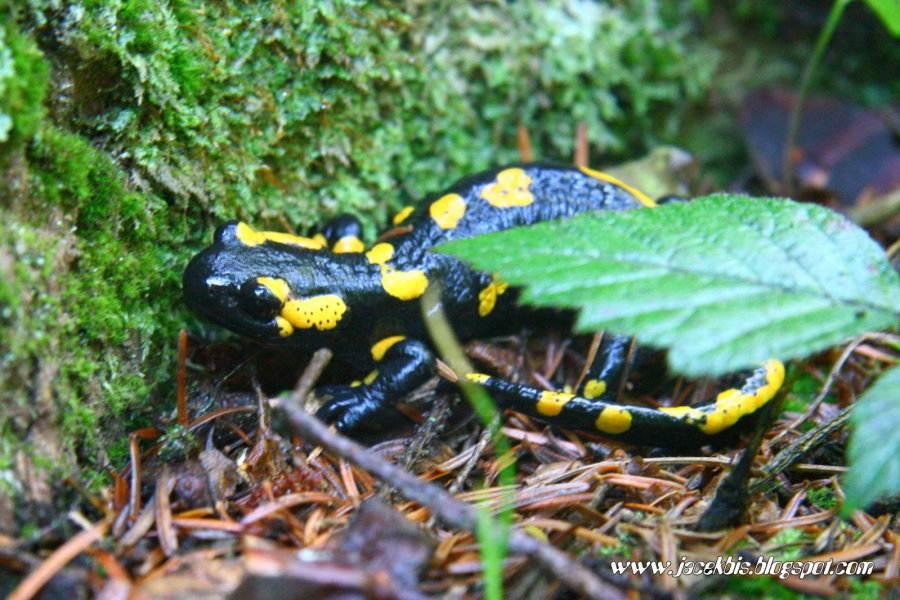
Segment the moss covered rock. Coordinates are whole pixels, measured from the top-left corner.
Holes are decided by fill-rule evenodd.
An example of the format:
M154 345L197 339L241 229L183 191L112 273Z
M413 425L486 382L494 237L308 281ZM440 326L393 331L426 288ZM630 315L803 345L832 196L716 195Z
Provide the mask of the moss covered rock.
M681 8L661 13L659 0L604 4L579 0L553 0L543 3L386 2L354 0L243 3L140 0L34 0L17 8L7 4L0 39L0 164L5 182L0 191L0 384L4 400L0 410L0 487L0 530L14 528L13 497L26 508L15 515L22 524L50 507L59 472L91 482L109 465L123 465L126 432L172 407L173 346L179 327L198 325L180 302L180 272L188 257L207 240L216 221L240 216L268 229L304 228L343 210L363 215L370 230L392 210L464 174L516 158L516 125L527 126L542 157L568 159L577 121L585 121L594 149L608 157L639 154L651 142L676 132L682 108L707 90L715 62L711 51L692 42Z

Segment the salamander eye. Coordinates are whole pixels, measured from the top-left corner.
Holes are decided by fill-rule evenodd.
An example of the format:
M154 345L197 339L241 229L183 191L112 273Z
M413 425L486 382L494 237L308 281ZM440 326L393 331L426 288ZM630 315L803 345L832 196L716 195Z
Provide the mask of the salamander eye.
M255 279L251 279L244 282L240 288L239 303L241 310L248 316L253 319L265 322L271 321L275 317L282 307L282 301L274 294L270 288L260 283Z

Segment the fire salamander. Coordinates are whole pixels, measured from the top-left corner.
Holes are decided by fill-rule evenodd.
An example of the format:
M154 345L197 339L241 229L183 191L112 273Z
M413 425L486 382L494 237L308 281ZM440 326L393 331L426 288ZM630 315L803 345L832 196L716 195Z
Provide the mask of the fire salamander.
M192 258L183 276L185 298L195 309L218 324L263 343L308 349L330 347L337 356L372 372L355 385L319 387L316 394L327 400L317 415L346 432L389 430L403 416L392 404L431 378L437 370L421 315L420 297L433 282L442 282L442 306L462 339L499 330L514 311L517 293L493 275L475 270L452 256L428 251L436 244L595 210L619 210L656 206L650 198L610 176L590 169L544 164L522 164L490 170L464 179L415 207L407 207L394 217L393 227L368 249L361 240L359 222L353 217L339 216L313 238L258 230L235 220L217 228L213 244ZM609 335L585 381L575 395L512 384L483 374L468 374L468 378L485 386L506 406L550 422L633 443L657 446L702 445L766 404L781 386L785 372L781 363L772 359L748 376L742 386L722 392L710 406L651 409L615 403L616 377L622 376L627 338Z

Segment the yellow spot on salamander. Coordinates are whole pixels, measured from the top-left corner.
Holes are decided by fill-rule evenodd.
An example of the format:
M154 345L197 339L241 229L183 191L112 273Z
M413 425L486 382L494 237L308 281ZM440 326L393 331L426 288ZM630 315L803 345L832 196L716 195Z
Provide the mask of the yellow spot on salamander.
M610 434L617 434L625 432L631 427L632 419L632 415L626 408L622 408L611 406L607 406L601 412L595 421L595 426L597 430Z
M333 294L326 294L303 299L287 300L281 312L281 316L287 320L295 327L302 329L308 329L314 327L319 330L326 330L335 328L346 311L347 306L341 297Z
M721 392L717 397L715 406L707 415L706 423L699 426L706 433L712 435L720 432L735 424L741 417L752 414L773 398L783 384L785 372L783 364L777 360L769 360L764 363L761 369L754 374L754 378L765 379L759 386L748 388L747 384L741 389L731 389Z
M258 277L257 282L266 287L279 299L282 304L281 312L275 317L275 322L279 329L279 336L288 337L293 333L295 328L307 329L314 327L320 330L332 329L337 326L347 308L342 298L332 294L316 296L304 299L291 299L291 290L288 283L284 279L265 277Z
M399 212L395 215L392 221L393 225L398 225L402 224L409 215L413 212L414 208L413 206L406 206Z
M388 294L402 300L409 300L421 297L428 285L428 279L424 272L420 270L398 271L387 265L387 261L393 257L394 251L393 245L383 242L376 245L365 254L370 263L381 265L381 280L382 286Z
M479 307L478 309L479 315L483 317L489 315L495 307L498 296L502 295L509 287L507 283L495 279L479 292Z
M467 208L465 202L461 196L457 194L446 194L431 204L429 208L429 213L431 217L442 230L455 229L465 213Z
M591 379L585 384L584 391L584 397L588 399L593 399L602 395L606 392L607 386L604 380Z
M242 222L237 225L236 234L237 238L245 245L251 247L262 244L266 241L296 246L309 249L323 249L325 245L314 239L294 235L285 233L264 231L258 231Z
M587 175L613 184L625 190L631 194L643 204L648 207L657 207L657 203L635 188L628 185L614 177L608 174L585 167L579 167L580 170Z
M371 349L371 353L375 362L380 362L383 358L387 351L397 343L405 339L405 336L390 336L392 337L387 337L374 344Z
M350 235L341 238L332 246L332 251L336 253L357 253L362 252L365 248L365 244L358 237Z
M666 413L676 417L681 417L692 423L702 422L708 413L688 406L678 406L676 407L665 407L659 408L660 412Z
M382 266L381 280L382 286L388 294L402 300L411 300L420 297L425 291L428 285L428 278L422 270L396 271L389 267Z
M393 244L385 243L379 243L372 247L366 254L366 256L370 263L374 264L383 265L393 256L394 250Z
M481 384L487 383L491 378L490 376L485 374L479 373L468 373L464 376L472 382L476 383Z
M286 281L278 278L262 277L258 277L256 281L270 290L278 299L283 305L287 300L290 293L290 288ZM293 334L294 330L294 326L289 321L279 314L274 319L279 331L280 337L287 337Z
M279 329L279 335L282 337L287 337L291 335L294 331L294 327L284 318L280 316L275 316L275 322Z
M290 292L290 288L287 282L283 279L266 277L257 277L257 283L266 287L283 303L286 301Z
M576 396L558 392L545 391L541 392L539 400L535 409L542 415L547 416L557 416L562 410L563 406Z
M378 374L378 370L373 370L363 379L363 383L370 385L377 378Z
M700 430L709 435L717 434L734 425L740 418L752 414L771 400L782 386L784 379L784 366L779 360L768 360L741 389L732 388L718 394L715 404L710 407L695 408L691 407L682 407L660 408L661 412L677 417L697 426ZM755 386L750 385L754 380L760 384Z
M323 234L317 232L311 239L315 242L321 245L322 249L327 247L327 241Z
M490 204L498 208L521 207L527 206L533 203L534 199L529 189L531 177L525 174L524 170L520 168L510 168L499 172L495 182L484 187L481 192L481 198L486 200Z

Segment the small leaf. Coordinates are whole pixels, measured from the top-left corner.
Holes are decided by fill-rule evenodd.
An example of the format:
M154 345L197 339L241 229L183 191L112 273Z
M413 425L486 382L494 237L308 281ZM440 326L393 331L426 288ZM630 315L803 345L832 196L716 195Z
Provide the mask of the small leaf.
M854 407L851 418L855 429L850 442L848 451L850 470L843 481L847 496L844 508L845 512L865 507L881 496L900 493L900 437L896 434L900 426L900 367L895 367L884 372L870 389L865 392Z
M670 348L669 359L673 369L691 375L727 373L773 357L786 359L810 354L840 342L845 337L891 326L900 312L900 279L878 246L865 232L844 217L818 206L771 198L758 199L722 194L647 210L603 211L448 243L440 247L513 284L526 286L521 298L529 304L581 309L576 327L584 332L604 329L634 335L646 344Z

